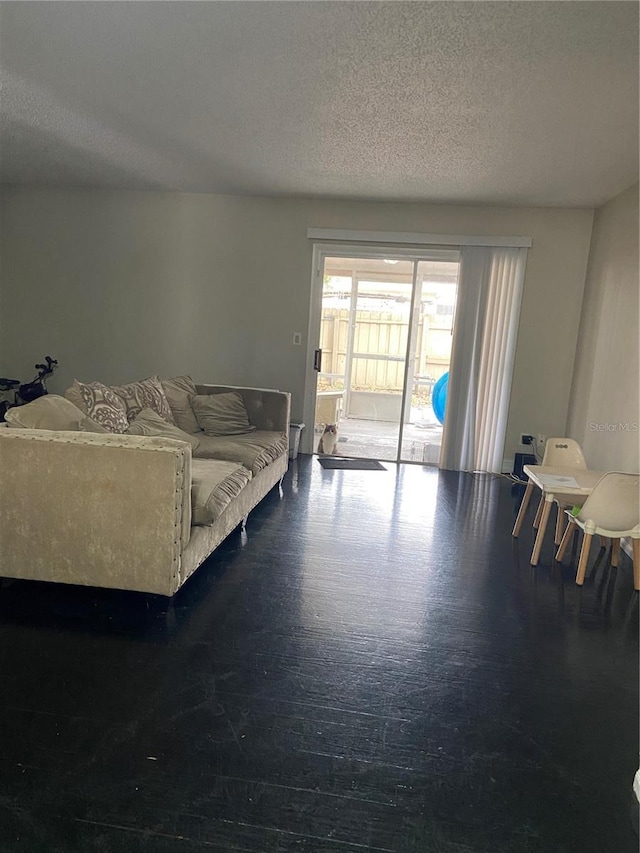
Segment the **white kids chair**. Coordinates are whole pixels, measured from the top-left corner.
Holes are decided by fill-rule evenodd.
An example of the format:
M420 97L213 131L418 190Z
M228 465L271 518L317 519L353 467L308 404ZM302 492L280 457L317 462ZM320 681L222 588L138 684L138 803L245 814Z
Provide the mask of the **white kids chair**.
M547 438L542 466L557 467L587 470L587 464L582 450L578 442L569 438ZM575 497L554 493L557 506L557 513L554 544L559 545L562 535L563 510L574 505ZM545 499L544 493L540 499L534 522L534 528L538 528L544 505Z
M576 584L583 585L591 541L593 534L612 539L611 562L614 567L618 564L620 541L621 537L631 537L633 546L633 560L634 588L640 591L640 475L612 472L606 474L600 479L576 516L567 511L568 523L556 555L558 561L562 560L571 537L577 526L584 534L576 576Z

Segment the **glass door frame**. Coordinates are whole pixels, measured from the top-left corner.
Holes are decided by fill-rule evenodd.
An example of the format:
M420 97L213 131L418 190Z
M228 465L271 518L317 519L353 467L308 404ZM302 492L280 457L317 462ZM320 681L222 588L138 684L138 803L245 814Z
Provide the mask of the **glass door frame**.
M378 354L374 354L354 351L354 342L357 318L359 290L361 283L372 281L377 274L369 274L366 279L358 276L352 276L352 283L349 313L349 324L345 370L345 387L344 410L347 414L350 410L350 402L353 378L353 360L374 358L378 361L397 362L401 361L406 362L407 354L407 348L402 357ZM408 335L412 332L412 322L417 269L417 264L413 263L413 269L411 285L410 316ZM405 410L405 396L404 392L407 378L406 363L403 372L403 390L401 406L401 419ZM402 434L402 424L400 424L399 440L401 444ZM337 257L333 254L328 257Z
M398 439L395 461L400 463L403 443L403 433L407 408L412 392L408 385L409 376L413 369L410 359L415 353L417 333L416 302L419 297L417 283L419 261L442 261L459 262L460 246L423 245L419 247L401 247L397 245L329 243L318 242L313 244L313 255L305 383L305 391L303 407L303 420L311 427L303 432L302 450L307 453L313 453L313 444L318 372L315 368L315 354L319 347L322 312L322 301L324 285L323 276L326 257L411 260L414 264L413 271L409 326L405 356L405 366ZM354 299L357 295L358 279L352 281L350 316L354 309ZM350 369L351 358L348 350L345 369Z

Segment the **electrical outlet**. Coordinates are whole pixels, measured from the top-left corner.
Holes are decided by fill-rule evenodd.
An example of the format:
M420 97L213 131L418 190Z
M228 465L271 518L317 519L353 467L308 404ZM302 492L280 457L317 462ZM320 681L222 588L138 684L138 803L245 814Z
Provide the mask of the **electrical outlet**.
M524 445L532 445L534 441L534 436L530 434L522 434L521 437L521 444Z

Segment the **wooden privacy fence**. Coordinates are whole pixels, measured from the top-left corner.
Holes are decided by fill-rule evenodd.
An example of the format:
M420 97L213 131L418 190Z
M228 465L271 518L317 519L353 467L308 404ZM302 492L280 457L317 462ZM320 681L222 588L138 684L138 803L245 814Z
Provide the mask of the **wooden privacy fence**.
M408 321L394 312L356 311L353 353L370 358L352 358L351 390L401 391L404 383L405 360L409 328ZM414 374L437 380L448 370L451 344L450 317L420 315L418 327ZM324 308L322 315L320 345L322 352L322 373L335 375L324 379L323 386L330 387L342 384L337 377L344 377L346 369L349 325L349 313L348 309ZM399 361L381 360L375 356L388 356L403 359Z

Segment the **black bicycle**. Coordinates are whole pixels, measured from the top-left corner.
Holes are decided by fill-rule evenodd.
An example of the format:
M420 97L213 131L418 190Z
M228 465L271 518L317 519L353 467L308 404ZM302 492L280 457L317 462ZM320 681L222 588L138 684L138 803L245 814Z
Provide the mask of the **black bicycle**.
M38 372L31 382L21 384L20 380L5 378L0 378L0 396L5 398L0 402L0 421L4 421L6 413L10 408L28 403L48 393L46 386L46 378L53 373L59 361L45 355L45 363L36 364L35 367Z

